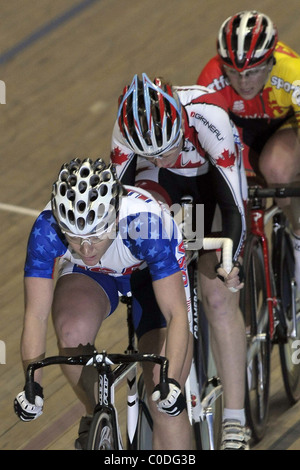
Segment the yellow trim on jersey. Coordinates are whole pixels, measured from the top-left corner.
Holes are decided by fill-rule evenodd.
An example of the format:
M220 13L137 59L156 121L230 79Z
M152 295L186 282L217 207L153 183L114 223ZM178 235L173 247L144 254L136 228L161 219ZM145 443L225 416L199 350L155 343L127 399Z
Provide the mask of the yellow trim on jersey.
M264 88L264 94L268 93L267 105L272 109L272 113L275 118L285 117L293 108L295 115L294 120L288 120L290 121L287 127L294 127L298 122L298 127L300 127L300 56L294 51L283 43L278 41L274 55L276 62L272 69L268 80Z

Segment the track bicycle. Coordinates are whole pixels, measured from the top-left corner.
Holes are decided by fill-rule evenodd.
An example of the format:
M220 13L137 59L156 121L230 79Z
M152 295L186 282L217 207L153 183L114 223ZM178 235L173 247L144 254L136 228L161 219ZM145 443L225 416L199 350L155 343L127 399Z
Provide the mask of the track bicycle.
M190 373L185 386L185 393L189 418L194 430L195 444L197 450L217 450L221 445L223 410L223 388L217 373L211 349L209 327L198 292L198 270L199 250L200 246L205 250L222 248L222 256L224 269L230 273L232 264L232 240L223 238L205 238L200 241L184 239L185 248L187 253L187 269L191 293L192 317L192 326L194 345L194 351ZM146 393L143 381L143 374L141 374L138 385L141 409L139 435L141 449L151 449L152 420L147 405ZM188 198L186 204L192 203Z
M250 228L244 245L243 261L245 276L245 285L241 292L240 301L240 308L244 315L247 338L247 362L245 407L248 425L251 429L253 441L257 442L261 440L265 434L268 417L269 404L271 351L275 343L279 345L280 362L285 390L290 404L296 403L300 397L300 362L294 360L294 350L300 337L300 329L298 324L300 319L300 312L296 300L296 286L294 278L294 259L287 219L275 202L274 198L300 197L300 188L262 188L255 186L249 186L248 193L250 216ZM266 233L266 226L270 220L272 222L271 241L271 250ZM268 208L266 204L266 198L273 198L272 203Z
M222 384L218 376L211 347L210 334L210 329L198 291L198 273L199 249L208 250L222 249L222 266L228 274L232 268L232 252L233 244L232 239L216 237L205 237L201 240L195 238L191 239L187 236L189 231L183 227L184 241L187 258L187 268L190 286L192 311L192 328L194 340L194 351L191 369L186 385L186 393L189 417L194 429L196 446L197 450L218 450L221 443L224 401ZM187 195L180 201L184 212L183 219L184 223L192 227L193 201L191 197ZM230 291L237 292L232 287Z
M203 306L198 294L198 270L199 250L196 245L193 250L193 243L189 242L186 245L188 260L188 272L190 284L193 320L194 352L190 374L186 383L186 393L189 415L194 431L196 447L197 450L217 450L220 448L222 433L223 410L224 405L222 384L218 376L211 348L209 325L204 311ZM222 248L223 267L227 272L231 272L232 256L232 240L221 238L203 238L203 250L209 250Z
M195 446L197 450L216 450L220 447L222 434L223 406L223 388L217 373L211 349L209 327L198 293L198 269L199 249L198 240L184 240L187 253L187 269L190 285L192 309L192 326L194 345L194 351L190 373L185 386L185 393L189 418L194 430ZM152 418L147 406L147 398L142 375L141 373L138 384L140 408L139 430L138 435L140 449L151 450L152 434ZM222 248L223 266L227 272L231 272L232 256L232 240L223 238L205 238L201 241L201 245L205 250Z
M96 352L92 355L70 356L52 356L29 365L26 374L26 381L28 385L33 384L35 370L55 364L77 365L96 368L99 377L98 384L98 402L95 408L88 436L87 450L123 450L124 448L115 400L115 387L125 379L127 379L127 403L126 450L140 450L141 442L140 435L142 431L143 417L141 416L142 410L139 403L137 386L138 374L138 365L144 362L160 364L160 382L162 399L166 397L169 389L167 383L168 361L165 357L152 354L139 354L135 349L135 338L131 312L131 304L130 297L122 297L122 301L127 304L127 316L129 344L124 354L108 354L105 350L100 353Z

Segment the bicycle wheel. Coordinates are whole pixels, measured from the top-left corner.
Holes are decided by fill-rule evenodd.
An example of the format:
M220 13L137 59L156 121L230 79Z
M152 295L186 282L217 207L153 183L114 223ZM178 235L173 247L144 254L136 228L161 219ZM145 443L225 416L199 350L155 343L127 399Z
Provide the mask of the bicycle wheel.
M114 410L107 407L104 407L98 411L94 414L89 433L88 437L87 446L87 450L119 450L119 444L116 419Z
M139 408L138 424L137 429L137 450L152 450L152 435L153 423L151 415L149 409L147 405L147 397L144 382L143 374L141 374L138 381Z
M300 365L299 361L295 356L295 346L300 338L300 327L299 323L300 317L300 311L296 312L296 335L292 339L291 334L294 326L293 319L293 296L294 260L293 249L290 237L286 229L282 227L282 229L277 230L274 236L274 256L273 261L276 285L278 296L281 300L281 304L284 321L284 325L286 336L285 341L279 343L279 348L282 374L285 390L289 401L291 405L295 404L300 398Z
M264 435L268 416L269 402L270 372L270 366L271 344L269 332L269 322L266 289L266 279L264 265L262 245L260 239L250 233L245 245L244 256L245 285L241 292L240 301L240 308L243 313L245 322L247 338L247 361L246 380L245 405L247 424L251 427L253 440L257 443Z

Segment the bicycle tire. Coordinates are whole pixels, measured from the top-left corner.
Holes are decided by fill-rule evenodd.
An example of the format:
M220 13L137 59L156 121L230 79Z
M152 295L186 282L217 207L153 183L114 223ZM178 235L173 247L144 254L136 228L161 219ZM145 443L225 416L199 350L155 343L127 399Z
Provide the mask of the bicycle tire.
M286 335L286 341L279 343L279 349L281 368L284 385L287 397L291 405L295 404L300 399L300 363L294 355L295 353L294 342L300 340L300 325L298 325L296 338L291 338L290 334L292 327L292 280L294 277L294 258L293 249L289 233L283 225L282 228L278 230L274 234L274 250L273 265L275 276L275 281L279 299L280 297ZM297 325L300 320L300 312L297 312L296 317Z
M269 324L266 285L266 280L262 244L260 238L250 233L245 244L243 264L245 275L245 285L241 292L240 301L240 308L243 313L245 322L247 338L247 361L245 399L245 408L247 423L251 429L253 441L257 442L261 440L265 434L268 417L269 405L270 371L271 342L269 332Z
M87 445L87 450L119 450L119 444L117 431L116 420L115 414L113 410L107 407L103 407L94 414L91 424L88 436Z
M139 376L138 385L139 407L139 412L137 430L137 450L152 450L152 443L153 423L152 419L147 403L147 396L144 381L143 373Z

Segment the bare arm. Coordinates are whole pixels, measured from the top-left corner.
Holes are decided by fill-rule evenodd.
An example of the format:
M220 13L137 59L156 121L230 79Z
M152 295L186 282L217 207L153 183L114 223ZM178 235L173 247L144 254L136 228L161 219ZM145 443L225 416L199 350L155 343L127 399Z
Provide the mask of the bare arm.
M23 329L21 341L21 353L24 369L26 369L27 365L34 360L41 357L45 353L46 347L46 339L48 318L51 308L53 296L53 280L41 278L28 277L24 279L25 299L25 311Z
M165 317L167 322L166 356L169 360L169 376L180 382L183 371L184 364L187 358L188 351L189 331L186 296L185 294L181 271L164 278L153 282L153 286L156 298L162 313Z

